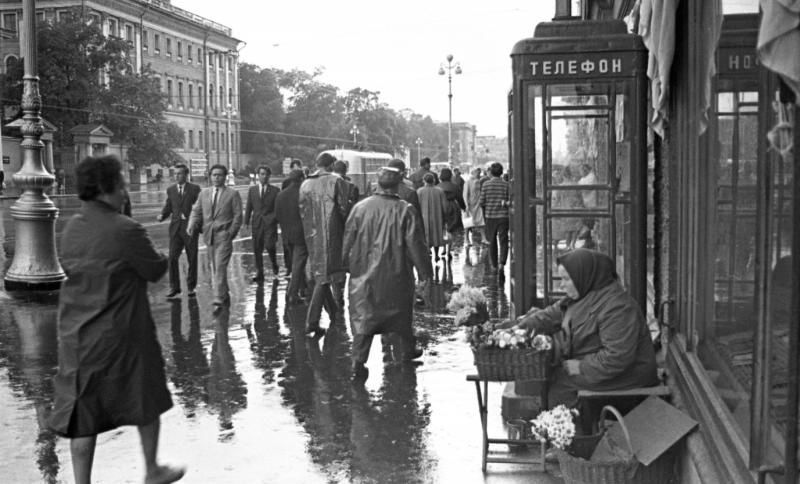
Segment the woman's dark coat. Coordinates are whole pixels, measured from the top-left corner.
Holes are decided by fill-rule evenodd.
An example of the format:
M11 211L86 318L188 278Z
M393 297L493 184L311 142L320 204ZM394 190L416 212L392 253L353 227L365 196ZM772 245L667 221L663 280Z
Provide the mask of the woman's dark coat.
M115 211L109 205L91 200L68 223L62 235L61 248L61 263L68 277L61 287L58 312L59 368L54 380L55 401L49 426L59 434L70 437L90 436L124 425L147 425L173 405L166 383L163 359L148 301L147 284L159 280L167 270L167 258L156 251L144 228L134 220Z

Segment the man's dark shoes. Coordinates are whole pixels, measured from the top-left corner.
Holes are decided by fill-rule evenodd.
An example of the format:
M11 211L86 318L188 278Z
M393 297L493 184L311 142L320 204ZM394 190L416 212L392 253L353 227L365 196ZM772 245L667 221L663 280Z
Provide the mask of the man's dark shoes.
M193 288L188 291L187 295L189 298L193 298L196 297L196 290Z
M365 381L368 377L369 371L363 363L354 363L352 371L352 378L354 382L361 382Z
M252 278L252 282L262 282L264 281L264 277L263 273L258 273Z
M166 299L173 299L178 297L181 293L182 292L178 289L173 289L166 295Z
M279 266L276 264L274 264L272 270L273 268L273 273L275 277L278 277L279 275Z
M424 353L422 349L420 348L413 348L415 349L411 350L406 354L404 359L407 361L412 361L417 359L421 357Z

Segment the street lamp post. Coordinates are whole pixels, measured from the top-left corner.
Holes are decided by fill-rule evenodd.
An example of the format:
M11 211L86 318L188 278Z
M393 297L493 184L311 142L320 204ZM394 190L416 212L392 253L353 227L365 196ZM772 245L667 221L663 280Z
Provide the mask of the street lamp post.
M353 137L353 141L354 147L357 143L357 138L358 134L360 134L359 128L354 124L350 131L350 135L351 133Z
M448 110L449 108L448 125L448 163L452 163L452 84L452 78L453 72L457 75L462 73L461 67L459 62L453 63L453 54L448 54L446 58L447 61L447 65L441 64L438 73L441 75L447 75L448 79L448 99L449 103Z
M415 144L417 145L418 161L417 159L418 165L421 159L421 146L423 142L421 138L419 136L415 141Z
M24 189L18 200L12 205L10 212L15 221L15 250L11 265L5 275L5 288L9 291L46 291L58 289L66 276L57 258L55 242L55 223L59 210L43 191L54 183L55 178L43 165L41 153L43 148L41 137L43 130L37 64L36 17L34 0L23 0L23 30L25 42L21 45L24 62L23 92L21 102L23 114L21 130L23 140L20 145L23 163L20 171L13 175L14 184Z

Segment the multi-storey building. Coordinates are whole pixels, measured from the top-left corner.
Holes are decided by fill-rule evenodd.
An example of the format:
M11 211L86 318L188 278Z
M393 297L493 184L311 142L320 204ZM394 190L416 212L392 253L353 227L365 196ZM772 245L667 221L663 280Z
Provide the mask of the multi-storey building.
M139 72L148 64L155 73L168 100L166 118L177 123L185 132L185 142L176 151L192 168L195 173L202 173L209 164L221 163L234 168L239 167L240 154L240 119L238 79L238 48L243 42L233 37L230 28L172 5L170 0L38 0L36 10L37 18L47 21L55 21L70 12L73 7L79 7L87 22L98 22L106 36L116 36L127 40L131 46L132 63ZM5 70L10 63L18 60L22 13L22 3L18 0L0 0L0 26L4 34L0 49L3 63L0 69Z

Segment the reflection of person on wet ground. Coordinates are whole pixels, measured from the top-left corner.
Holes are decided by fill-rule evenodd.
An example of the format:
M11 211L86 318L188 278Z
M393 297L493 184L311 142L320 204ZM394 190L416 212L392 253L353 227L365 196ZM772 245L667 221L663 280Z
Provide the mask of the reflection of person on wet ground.
M176 394L189 415L193 415L199 404L208 402L208 395L205 385L209 372L208 361L201 340L199 306L196 298L188 298L189 318L190 322L188 336L184 338L182 332L181 300L171 300L171 329L173 345L173 361L175 368L172 373L171 378L177 390Z
M350 273L349 286L349 298L350 318L353 340L352 360L354 377L358 379L365 378L368 373L365 366L374 334L397 333L402 338L404 359L411 360L420 357L423 351L417 349L412 327L412 319L415 300L415 267L421 281L430 280L432 273L432 268L418 224L416 210L397 196L397 187L403 178L399 169L385 166L378 174L379 189L375 194L356 205L348 218L343 246L344 262Z
M255 302L252 328L256 338L246 325L247 336L250 341L254 360L254 366L264 371L263 380L267 383L274 382L276 371L286 355L288 348L288 341L281 335L279 327L279 320L277 312L278 286L278 281L274 281L270 293L269 307L265 306L265 292L263 284L259 284L255 293Z
M173 482L183 477L184 469L158 465L157 456L161 414L173 406L167 386L163 359L148 301L147 283L159 280L167 272L167 258L156 251L143 226L118 212L124 201L122 163L115 156L83 159L76 168L78 194L83 203L79 212L68 222L61 239L61 262L68 277L61 287L58 312L59 368L54 380L55 399L50 425L55 432L69 438L75 481L80 484L90 483L97 434L126 425L138 425L146 467L145 483Z
M234 437L232 417L238 411L247 407L247 388L242 378L235 366L235 358L228 337L228 331L230 312L229 307L225 306L214 315L215 331L215 337L211 348L210 371L208 382L209 408L218 413L220 432L219 441L226 441Z
M343 294L333 294L332 290L340 287L336 283L345 279L345 268L342 264L342 239L344 232L344 227L350 208L348 198L349 191L344 180L331 172L336 159L328 153L321 153L317 159L317 171L309 176L301 185L299 193L299 205L305 239L309 255L307 272L314 286L306 320L306 332L309 336L321 337L324 331L319 325L323 305L328 313L332 324L336 321L338 312L343 311Z
M373 480L380 482L412 482L425 481L424 475L428 465L423 436L429 424L430 419L427 405L421 405L418 401L415 367L398 365L385 367L383 384L377 392L371 394L361 385L352 386L351 394L351 428L350 433L352 481Z

